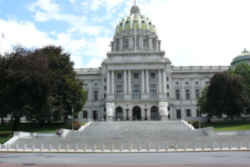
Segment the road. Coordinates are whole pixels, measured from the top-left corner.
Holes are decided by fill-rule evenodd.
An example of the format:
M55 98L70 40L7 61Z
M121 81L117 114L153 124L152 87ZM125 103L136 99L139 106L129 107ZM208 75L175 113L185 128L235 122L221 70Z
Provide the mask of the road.
M37 154L33 153L23 154L18 154L0 153L0 167L22 167L26 166L39 167L45 166L48 167L52 166L59 167L77 167L81 166L90 167L102 166L113 167L119 167L134 166L138 167L143 166L148 166L161 167L165 166L172 167L200 167L198 166L207 167L223 166L242 167L250 167L250 152L203 152L201 153L133 153L119 153L115 154L111 153L102 154L97 153L89 154L47 154L41 153Z

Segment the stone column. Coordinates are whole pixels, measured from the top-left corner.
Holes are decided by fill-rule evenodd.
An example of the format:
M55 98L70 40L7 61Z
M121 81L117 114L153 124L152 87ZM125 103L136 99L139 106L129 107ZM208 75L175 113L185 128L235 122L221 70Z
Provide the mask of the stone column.
M147 116L148 120L151 120L151 112L150 107L147 112Z
M142 70L141 75L142 76L141 81L142 89L141 92L143 96L145 92L145 81L144 74L144 70Z
M158 72L159 88L159 94L160 94L164 93L162 91L162 74L161 76L162 72L161 74L161 68Z
M107 80L106 84L107 88L107 92L106 93L107 95L110 94L110 73L111 72L107 71Z
M149 72L150 71L146 70L146 94L149 94Z
M128 74L128 94L131 95L132 94L131 83L131 71L129 69Z
M124 74L124 96L127 95L127 71L125 69Z
M89 111L88 109L88 114L87 119L88 121L92 121L93 119L93 112L91 108Z
M159 48L158 50L159 45L159 41L158 43L159 40L158 40L154 41L156 42L156 49L158 52Z
M126 109L123 109L123 121L126 121L127 116L126 113L127 112Z
M143 46L143 38L141 37L140 36L139 41L140 48L144 50L145 48Z
M151 37L149 40L149 49L152 50L153 50L153 39Z
M141 119L142 121L145 120L145 116L146 118L144 108L142 108L141 111Z
M166 72L167 71L163 70L163 92L166 97L167 90L166 85L167 85L166 76Z
M168 108L168 102L159 102L159 110L161 118L161 120L168 120L168 113L169 115Z
M115 111L115 104L113 103L106 103L107 118L107 121L113 121L114 119L115 113L114 109Z
M129 37L129 50L132 50L133 48L133 37Z
M112 87L111 85L112 89L112 95L114 95L115 89L114 76L114 71L110 72L112 73L112 78L111 76L112 80L111 78L112 84L111 83Z
M123 49L123 40L124 39L120 38L120 51L124 50Z
M159 39L158 44L159 42L158 47L159 52L161 49L161 41Z
M133 116L132 109L129 109L129 120L132 121L133 120Z

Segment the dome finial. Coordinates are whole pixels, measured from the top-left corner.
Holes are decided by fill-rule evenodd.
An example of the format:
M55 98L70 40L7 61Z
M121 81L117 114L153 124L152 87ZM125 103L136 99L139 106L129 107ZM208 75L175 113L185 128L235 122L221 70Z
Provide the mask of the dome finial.
M138 1L134 0L134 4L131 9L131 15L134 14L140 14L140 10L138 6L137 7L137 2Z

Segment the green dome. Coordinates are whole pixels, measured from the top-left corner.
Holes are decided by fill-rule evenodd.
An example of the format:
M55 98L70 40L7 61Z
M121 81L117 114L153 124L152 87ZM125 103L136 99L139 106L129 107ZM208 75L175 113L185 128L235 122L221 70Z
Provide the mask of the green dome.
M131 10L130 16L123 18L117 26L116 29L116 34L123 33L121 32L126 32L132 30L143 30L155 33L155 27L152 23L150 19L140 14L140 10L138 6L137 7L136 5L132 7Z
M243 50L245 51L242 51L241 55L240 55L233 59L232 63L230 64L232 65L236 65L240 63L249 63L250 61L250 52L246 49Z

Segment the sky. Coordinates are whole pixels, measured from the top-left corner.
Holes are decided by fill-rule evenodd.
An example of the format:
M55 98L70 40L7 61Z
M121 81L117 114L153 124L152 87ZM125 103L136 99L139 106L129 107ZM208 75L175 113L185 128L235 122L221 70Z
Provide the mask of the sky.
M74 63L75 68L91 68L99 67L106 57L106 53L110 50L110 43L113 37L116 26L122 18L129 15L130 9L135 0L0 0L0 53L10 52L13 47L18 46L22 46L28 48L38 48L50 45L60 46L67 52L71 54L71 59ZM174 66L230 65L233 58L239 55L244 48L250 49L250 23L249 19L250 13L250 0L137 0L137 4L140 8L142 14L150 18L156 27L158 36L162 42L162 48Z

